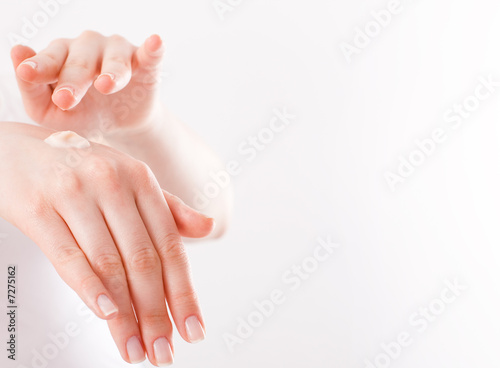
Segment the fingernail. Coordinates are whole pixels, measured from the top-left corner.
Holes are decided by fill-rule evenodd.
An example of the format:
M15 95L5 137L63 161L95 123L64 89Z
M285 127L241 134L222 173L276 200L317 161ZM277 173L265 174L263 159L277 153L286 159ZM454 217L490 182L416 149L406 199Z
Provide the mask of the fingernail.
M191 343L196 343L201 341L205 339L205 332L201 324L196 316L191 316L187 318L185 322L187 334L189 339Z
M32 68L32 69L36 69L37 67L37 63L33 61L31 61L27 60L29 61L24 61L20 64L25 65L26 65Z
M117 312L119 310L118 309L111 301L106 295L102 294L97 298L97 303L102 312L106 317L111 315Z
M153 345L156 362L158 366L168 366L173 364L174 360L172 351L170 345L168 341L165 337L161 337L156 340Z
M67 91L72 95L74 95L74 92L72 88L68 87L63 87L59 88L56 92L57 93L63 91Z
M55 90L55 94L65 91L67 91L71 96L72 97L74 98L74 90L72 88L68 87L63 87L59 88L56 92Z
M103 76L108 76L111 80L115 80L115 75L112 73L103 73L98 77L101 78Z
M73 88L68 87L61 87L55 91L52 98L53 102L57 105L58 105L61 110L66 111L72 107L75 103L76 99ZM59 95L58 99L59 101L57 104L55 100L54 98L58 95ZM61 104L64 106L66 107L62 107Z
M145 353L139 340L138 337L134 336L128 340L127 345L127 350L129 357L129 359L132 364L136 364L144 361L145 359Z

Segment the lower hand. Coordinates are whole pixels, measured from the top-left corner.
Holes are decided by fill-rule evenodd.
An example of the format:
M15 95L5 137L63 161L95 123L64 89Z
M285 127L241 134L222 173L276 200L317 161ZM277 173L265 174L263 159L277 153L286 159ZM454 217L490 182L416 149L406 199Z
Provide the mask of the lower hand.
M168 315L166 301L180 335L187 341L194 342L204 337L204 324L196 294L191 278L189 264L180 234L199 238L208 235L214 225L213 221L200 215L160 188L154 176L145 164L109 147L93 143L90 148L73 150L83 157L79 164L69 168L66 163L70 152L66 149L49 147L43 140L54 132L44 128L14 123L0 123L0 215L19 228L38 245L54 266L61 277L100 318L107 319L110 330L124 360L130 363L137 363L145 359L145 351L153 365L168 364L172 358L172 323Z

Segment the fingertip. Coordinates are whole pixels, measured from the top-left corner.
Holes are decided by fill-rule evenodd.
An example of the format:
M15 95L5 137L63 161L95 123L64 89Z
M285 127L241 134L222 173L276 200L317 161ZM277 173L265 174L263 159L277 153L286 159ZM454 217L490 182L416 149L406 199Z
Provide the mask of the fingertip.
M114 302L105 294L102 294L98 296L97 301L97 306L99 310L101 316L100 318L104 320L109 320L113 319L117 316L119 311L118 308Z
M11 59L15 62L18 57L19 54L23 46L21 45L16 45L11 48L10 53Z
M29 82L35 79L37 75L37 71L38 65L35 61L29 60L25 60L19 64L16 69L16 74L22 79Z
M184 236L192 238L204 238L212 234L216 227L216 223L213 218L209 218L193 210L193 212L190 216L186 216L188 220L187 223L183 223L181 226L183 235Z
M53 93L52 98L53 103L57 106L62 110L68 110L72 108L76 103L77 102L73 91L68 87L63 87L58 89Z
M27 46L21 45L16 45L12 47L10 54L13 61L17 64L21 63L21 61L34 56L36 53L34 50Z
M115 86L116 85L115 80L116 78L114 74L110 73L103 73L95 80L94 85L94 87L101 93L105 95L110 94L112 93Z
M141 49L143 54L146 58L144 60L147 64L152 63L156 64L160 61L163 55L165 50L163 44L163 42L160 36L155 34L146 39L143 46L139 49L139 54L141 53Z
M161 53L162 51L163 42L161 38L158 34L152 34L145 42L146 50L150 53L154 54Z
M185 326L187 338L183 338L188 342L194 344L198 343L206 339L206 332L205 328L198 317L195 314L185 319Z
M213 233L215 229L217 226L217 224L214 218L209 218L210 221L209 230L207 234L207 236Z
M174 217L176 223L181 236L192 238L203 238L209 236L214 230L216 226L215 219L207 216L194 209L186 204L178 197L164 190L163 191L164 196Z
M10 54L11 58L15 71L16 75L21 79L26 81L30 81L34 79L37 73L36 71L37 63L31 60L26 60L36 55L36 52L30 48L26 46L20 45L15 45L11 50Z

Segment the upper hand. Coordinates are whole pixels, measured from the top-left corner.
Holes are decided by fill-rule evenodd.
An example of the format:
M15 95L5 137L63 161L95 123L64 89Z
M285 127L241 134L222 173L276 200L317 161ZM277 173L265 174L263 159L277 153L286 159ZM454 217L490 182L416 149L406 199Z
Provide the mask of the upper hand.
M120 36L106 37L94 31L85 31L75 39L58 39L50 43L48 47L38 53L25 46L15 46L10 52L25 107L29 116L40 125L57 130L72 130L84 136L94 134L96 128L105 136L120 131L126 132L150 128L161 113L157 98L160 67L164 51L161 39L156 35L149 37L142 46L136 47Z

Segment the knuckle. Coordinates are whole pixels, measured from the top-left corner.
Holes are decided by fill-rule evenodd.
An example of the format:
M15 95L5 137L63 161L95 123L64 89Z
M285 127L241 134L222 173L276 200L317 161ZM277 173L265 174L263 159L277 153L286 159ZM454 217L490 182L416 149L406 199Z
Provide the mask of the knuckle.
M43 55L43 57L48 60L46 60L47 64L58 65L60 62L56 56L51 53L48 52Z
M194 306L198 304L198 296L195 290L193 289L188 289L190 290L175 292L177 293L173 293L170 298L172 303L179 307L183 307Z
M143 247L137 251L130 257L129 262L130 271L135 273L146 274L152 273L158 271L160 264L160 260L157 253L155 249L154 249L149 245Z
M57 183L56 189L58 194L64 198L72 197L82 192L83 186L82 180L76 172L69 170L64 175L60 177Z
M64 69L69 69L76 70L81 73L83 72L90 73L94 69L91 65L89 60L81 58L77 59L71 58L65 62Z
M166 310L162 310L149 312L139 317L142 326L147 328L156 327L159 325L165 324L165 322L168 318L168 317Z
M124 293L128 293L128 286L125 275L124 273L123 276L117 276L105 279L105 283L107 288L113 295L120 295Z
M85 162L85 168L86 172L90 178L99 183L99 184L103 189L108 190L115 191L120 188L120 181L119 170L116 164L110 160L101 156L93 155L88 158Z
M119 311L118 315L112 320L118 325L126 325L132 322L134 325L136 322L136 318L133 312L127 311L123 312Z
M33 219L39 219L46 218L51 208L51 207L45 199L41 193L31 198L26 207L26 213L28 218Z
M134 160L130 165L130 170L136 182L142 190L148 190L155 189L158 185L156 178L153 173L149 166L145 163L138 160Z
M105 277L109 277L120 276L124 274L121 259L119 255L111 253L109 254L103 254L96 256L92 263L94 268L97 273Z
M133 160L130 165L130 169L137 175L142 176L149 176L151 175L151 171L148 165L142 161L138 160Z
M67 45L69 41L69 39L65 38L60 38L53 40L48 44L48 48L50 48L57 47L55 48L63 47Z
M160 258L169 260L169 262L173 262L176 264L187 264L187 257L185 249L181 238L179 234L175 233L168 233L164 235L159 240L159 252Z
M103 36L99 33L95 31L89 30L85 30L80 34L79 38L86 39L92 39L94 38L101 37Z
M80 279L79 284L79 286L80 290L84 291L92 289L94 284L98 281L98 279L96 275L90 274Z
M118 42L122 43L123 42L127 42L127 41L123 36L116 34L112 34L112 35L108 37L108 40L112 42Z
M116 55L112 55L105 58L105 61L111 64L115 68L117 67L123 69L129 69L131 65L130 66L130 61L123 58L119 56Z
M57 248L55 251L55 258L57 259L58 263L66 265L70 264L76 260L81 259L82 255L82 253L79 248L71 246L64 246Z

